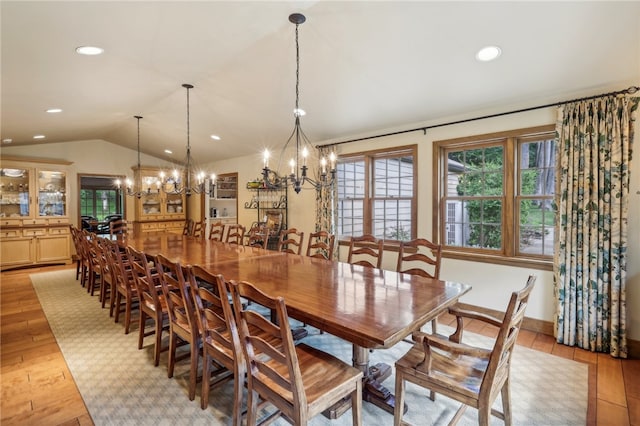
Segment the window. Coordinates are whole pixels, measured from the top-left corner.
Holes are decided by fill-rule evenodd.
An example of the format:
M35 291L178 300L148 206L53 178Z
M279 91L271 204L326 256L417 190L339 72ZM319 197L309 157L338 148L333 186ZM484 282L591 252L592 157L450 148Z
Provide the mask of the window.
M434 159L438 159L435 171L439 189L434 194L434 205L438 205L438 214L434 224L434 233L442 243L446 255L453 257L470 257L479 256L486 260L506 263L504 258L535 262L549 262L553 254L554 213L552 207L555 183L555 132L553 126L545 126L495 134L434 142Z
M403 240L415 239L416 231L415 219L416 209L415 183L416 179L416 146L409 146L391 150L367 152L341 157L337 166L338 192L338 233L340 237L356 236L370 233L380 239Z
M81 215L86 216L91 216L99 220L103 220L106 216L118 213L121 213L119 198L116 189L110 189L106 190L102 189L85 189L80 190L80 205Z

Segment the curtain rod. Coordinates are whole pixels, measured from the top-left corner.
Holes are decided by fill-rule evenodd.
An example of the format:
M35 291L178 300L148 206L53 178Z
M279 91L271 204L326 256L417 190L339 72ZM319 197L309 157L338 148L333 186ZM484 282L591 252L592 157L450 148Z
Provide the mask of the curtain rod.
M529 111L556 106L581 101L599 98L600 97L611 96L623 94L633 94L640 90L639 86L630 86L629 88L622 90L596 95L542 105L515 110L476 117L426 126L405 130L353 139L319 146L317 147L330 147L359 141L397 135L422 130L426 135L426 130L474 121Z

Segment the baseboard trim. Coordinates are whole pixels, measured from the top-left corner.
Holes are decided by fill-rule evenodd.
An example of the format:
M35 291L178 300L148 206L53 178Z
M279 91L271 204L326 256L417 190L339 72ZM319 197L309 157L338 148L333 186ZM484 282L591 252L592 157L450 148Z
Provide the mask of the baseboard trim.
M522 329L555 337L553 322L525 317L523 322ZM504 315L504 312L499 311L473 305L462 303L457 304L463 309L468 309L483 313L502 319ZM628 359L640 359L640 341L628 339L627 341L628 353Z

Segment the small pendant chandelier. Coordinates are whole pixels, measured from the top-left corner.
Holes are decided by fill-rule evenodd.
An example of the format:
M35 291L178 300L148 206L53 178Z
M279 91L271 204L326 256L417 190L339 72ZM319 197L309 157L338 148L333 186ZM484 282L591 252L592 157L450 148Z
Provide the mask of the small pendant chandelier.
M146 178L144 182L140 181L135 181L129 178L126 178L125 183L125 194L139 199L144 195L149 195L153 193L160 193L160 181L153 178ZM134 116L137 121L137 169L140 174L141 163L140 160L140 120L144 117L140 116ZM119 178L115 183L118 189L121 189L122 183Z
M317 160L317 148L313 146L301 128L300 119L306 113L299 106L299 78L300 60L298 34L299 25L306 21L306 17L298 13L289 15L289 21L295 25L296 59L296 77L294 117L295 117L294 129L282 150L278 165L278 169L274 170L269 167L270 152L266 149L263 154L263 165L262 174L264 187L270 189L283 189L290 185L298 194L306 182L317 190L325 187L334 185L336 173L336 158L335 153L331 153L328 160L323 157ZM310 176L308 163L312 164L317 162L317 170ZM283 169L286 162L289 167L288 172Z
M207 173L195 170L191 154L190 139L190 103L189 92L194 86L186 83L181 85L186 89L187 111L187 142L185 168L182 173L176 168L169 176L162 171L159 176L163 192L170 194L184 194L188 196L192 194L202 194L211 195L216 177L214 173L209 175L211 185L207 185Z

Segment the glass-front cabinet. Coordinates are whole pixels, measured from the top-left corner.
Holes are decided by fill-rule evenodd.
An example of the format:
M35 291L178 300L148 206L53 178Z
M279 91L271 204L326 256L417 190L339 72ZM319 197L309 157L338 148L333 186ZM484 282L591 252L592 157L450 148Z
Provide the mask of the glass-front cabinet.
M186 215L185 208L185 195L176 191L174 185L170 182L162 182L160 175L161 169L153 167L141 167L140 169L134 168L135 180L139 183L142 194L136 204L136 208L134 224L134 232L156 232L160 231L181 232Z
M30 182L30 170L25 168L0 168L0 217L4 218L7 217L13 218L24 217L30 217L30 196L29 192Z
M69 187L67 166L72 163L59 163L54 161L1 157L0 170L0 268L4 269L40 264L71 263L71 243L69 226L68 197Z
M38 170L38 216L67 216L66 195L66 173L62 171L48 170Z

